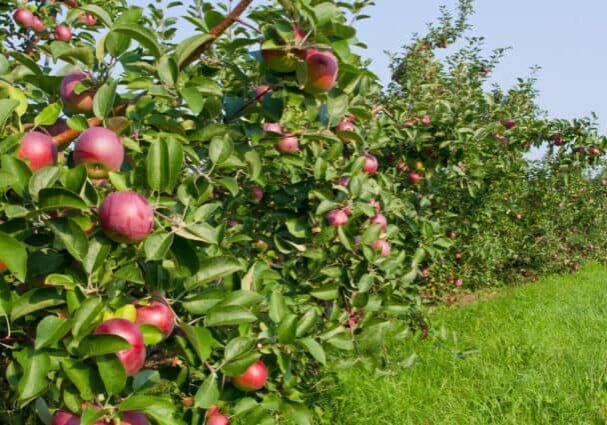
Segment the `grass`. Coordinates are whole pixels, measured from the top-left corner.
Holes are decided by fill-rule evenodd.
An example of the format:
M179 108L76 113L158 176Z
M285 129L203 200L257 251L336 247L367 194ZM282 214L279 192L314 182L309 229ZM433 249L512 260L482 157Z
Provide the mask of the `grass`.
M591 264L575 275L547 277L536 284L501 290L491 299L461 306L439 308L430 316L435 329L446 328L447 338L422 340L415 338L391 344L396 365L416 352L418 358L412 367L395 370L395 376L374 379L369 372L353 369L340 373L340 384L330 389L323 400L334 416L332 423L348 425L455 424L561 424L574 425L607 423L607 269Z

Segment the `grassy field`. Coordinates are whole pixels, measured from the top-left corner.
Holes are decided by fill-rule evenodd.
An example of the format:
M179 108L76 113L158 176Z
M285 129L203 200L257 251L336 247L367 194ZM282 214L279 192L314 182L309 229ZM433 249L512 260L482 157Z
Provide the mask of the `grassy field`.
M437 424L561 424L574 425L607 423L607 270L593 264L574 276L554 276L532 285L501 290L491 299L461 306L440 308L430 316L436 328L444 327L449 333L445 341L410 339L404 343L392 344L395 356L401 360L416 352L417 360L411 368L397 370L395 376L374 379L367 373L354 369L341 373L341 383L322 398L334 415L333 424L364 425Z

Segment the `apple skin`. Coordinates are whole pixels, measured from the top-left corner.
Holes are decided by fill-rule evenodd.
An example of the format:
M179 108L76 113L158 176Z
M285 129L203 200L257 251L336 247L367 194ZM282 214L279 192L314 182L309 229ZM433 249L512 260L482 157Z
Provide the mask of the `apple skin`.
M407 177L410 183L415 185L416 184L420 181L421 178L419 174L412 172Z
M215 414L217 415L213 415L208 418L207 425L229 425L229 421L228 417L222 414Z
M345 131L354 132L356 128L353 122L349 119L343 119L335 128L334 126L334 131L337 132Z
M50 425L80 425L80 418L69 411L64 409L62 409L57 411L53 417L52 424Z
M280 124L278 123L263 123L262 128L265 132L269 132L273 133L282 134L282 128Z
M134 411L125 411L122 415L122 420L121 425L149 425L149 422L146 417L142 413Z
M87 169L88 176L95 179L100 179L107 178L110 171L115 171L120 169L124 159L124 148L119 136L111 130L101 127L91 127L81 133L76 142L73 157L76 164L84 164Z
M66 131L69 129L67 122L65 118L59 118L54 124L46 126L43 126L44 130L52 137L57 136L57 135Z
M165 338L170 336L173 331L175 323L175 314L169 305L163 300L154 299L144 305L137 306L136 311L137 314L135 322L137 325L141 325L145 324L154 326L161 330L164 334Z
M272 90L270 86L266 85L259 85L255 90L255 98L257 99L261 99L264 95L272 92Z
M381 256L386 257L390 255L391 253L391 249L390 245L387 241L382 239L379 239L374 242L373 242L371 246L377 250L379 250Z
M328 212L325 216L330 226L336 228L345 225L348 221L349 218L347 213L341 209L335 209Z
M426 126L429 126L431 124L431 120L429 116L427 115L423 115L421 119L421 123Z
M93 89L86 90L78 95L74 91L75 86L80 82L93 79L90 74L82 71L75 71L65 76L62 81L60 87L60 95L64 103L67 107L75 112L82 113L91 113L93 106L93 100L95 93Z
M235 386L242 391L256 391L264 387L267 380L268 373L267 372L267 368L264 362L259 360L254 363L241 375L232 380Z
M386 231L387 230L388 222L386 217L381 213L377 213L375 216L370 219L370 224L373 225L379 224L382 231Z
M34 16L31 26L31 28L35 31L39 33L43 32L47 29L46 28L44 24L38 17Z
M7 270L7 268L5 264L1 259L0 262L0 273L2 273Z
M152 231L154 224L154 210L147 199L135 192L129 191L124 191L120 192L114 192L107 196L98 210L99 222L105 234L111 239L119 243L136 243L145 239Z
M29 9L25 8L19 8L13 13L13 18L16 23L23 27L31 27L33 24L35 18L33 14Z
M280 152L285 153L294 153L300 150L298 138L292 134L285 134L285 137L280 140L277 144L276 147Z
M503 120L502 121L502 125L508 129L511 129L515 127L517 123L516 120L512 119L505 119Z
M264 195L264 190L257 186L253 186L252 188L251 186L251 196L255 199L259 201L263 199Z
M313 93L317 93L328 92L335 85L338 74L338 62L336 57L331 52L325 51L320 51L311 47L306 53L306 62L308 71L307 80L305 86L306 91Z
M119 318L107 320L96 328L95 334L104 334L115 335L123 338L131 344L131 348L120 351L115 353L123 365L128 376L133 376L142 368L145 360L146 353L142 334L137 325L125 319Z
M365 160L365 162L363 166L362 171L369 174L373 174L377 172L379 166L377 158L374 155L367 153L364 154Z
M96 17L91 14L83 13L79 15L77 19L85 24L89 26L91 26L95 25L97 21Z
M63 24L60 24L55 27L54 34L55 39L60 41L69 42L72 38L72 34L71 30L67 25Z
M29 167L32 172L34 172L46 166L55 165L57 161L57 148L53 143L51 137L41 132L32 131L25 134L22 140L17 156L21 159L29 160Z

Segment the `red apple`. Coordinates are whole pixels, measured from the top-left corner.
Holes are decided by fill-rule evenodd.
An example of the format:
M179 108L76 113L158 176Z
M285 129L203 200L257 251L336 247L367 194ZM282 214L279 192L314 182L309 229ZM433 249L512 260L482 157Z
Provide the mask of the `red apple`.
M386 217L381 213L377 213L375 216L370 219L370 224L373 225L379 224L382 231L386 231L388 223Z
M222 414L217 414L209 417L208 420L207 425L229 425L229 421L228 417Z
M114 192L107 196L98 210L99 222L103 230L108 237L113 240L120 243L134 243L142 241L149 235L153 228L154 222L154 211L147 199L135 192L129 191L124 191L120 192Z
M342 120L336 127L333 128L334 132L338 132L345 131L354 132L356 128L354 124L351 119L345 118L347 119Z
M131 348L126 349L115 353L123 365L128 376L133 376L142 368L145 360L145 348L142 334L139 328L133 323L128 320L120 318L108 320L99 325L95 331L96 334L104 334L115 335L123 338L131 344Z
M79 15L77 19L85 24L89 26L92 26L96 24L97 20L95 16L91 14L83 13Z
M267 380L267 368L263 361L259 360L254 363L241 375L233 379L234 386L243 391L255 391L263 388Z
M34 17L33 13L29 9L25 8L19 8L13 13L13 18L16 23L23 27L31 27L34 22Z
M84 81L92 81L92 78L90 74L82 71L75 71L65 76L62 81L60 87L60 95L65 105L75 112L82 113L88 113L92 111L93 103L95 92L92 88L84 91L79 94L76 94L74 89L77 84Z
M423 115L421 119L421 123L426 126L429 126L431 124L431 120L429 116L427 115Z
M349 177L345 176L341 176L343 177L338 178L336 184L341 186L346 187L348 186L350 180Z
M259 85L255 90L255 98L258 99L262 98L265 94L273 92L270 86L266 85Z
M149 422L146 417L142 413L134 411L125 411L122 415L122 420L121 425L149 425Z
M62 24L60 24L55 27L54 35L55 39L60 41L69 42L72 38L72 34L71 30L68 25Z
M280 124L278 123L265 123L263 124L262 125L262 129L266 132L268 132L282 134L282 128Z
M454 231L448 231L447 233L447 237L451 239L456 239L457 237L457 233Z
M380 239L373 242L371 246L375 249L380 251L380 255L386 257L390 255L391 253L391 249L390 245L386 240Z
M337 59L333 53L326 51L321 51L311 48L306 52L307 76L307 80L305 86L306 90L311 93L328 92L335 85L338 74L338 63Z
M300 150L298 138L294 135L290 133L285 133L283 138L277 143L276 147L280 152L285 153L294 153Z
M346 224L348 221L348 214L342 209L335 209L328 212L325 216L331 227L339 227Z
M511 129L515 127L517 123L516 120L512 119L505 119L503 120L502 121L502 125L508 129Z
M120 169L124 159L124 149L119 136L111 130L101 127L91 127L81 133L76 142L73 155L74 163L79 164L84 164L90 178L99 179L107 178L110 171L116 171Z
M562 135L557 133L552 136L552 140L555 146L560 146L564 145L565 142L562 136Z
M364 155L365 159L365 162L363 166L362 171L369 174L373 174L377 172L379 166L377 158L373 155L369 153L365 153Z
M137 313L135 323L139 325L143 325L145 324L154 326L161 330L164 333L165 337L169 337L174 329L175 321L175 314L165 300L155 299L147 303L138 305L135 312Z
M73 8L77 7L78 2L76 1L78 0L63 0L63 4L64 3L69 7Z
M413 184L417 184L420 180L421 179L420 175L414 172L410 173L409 173L407 177L410 183Z
M264 195L264 190L257 186L253 186L252 188L251 186L251 196L255 199L259 201L263 199Z
M35 31L39 33L42 32L44 32L46 28L44 24L38 17L34 16L31 26L31 28Z
M80 418L69 411L64 409L59 409L53 417L52 424L50 425L80 425Z
M34 172L46 166L56 165L57 159L57 148L53 143L51 137L41 132L32 131L25 134L22 140L21 145L17 154L18 158L28 160L30 169Z
M1 259L0 262L0 273L2 273L7 270L7 268L5 264Z
M595 146L591 146L588 151L589 151L590 154L596 156L600 156L601 154L601 153L600 149Z

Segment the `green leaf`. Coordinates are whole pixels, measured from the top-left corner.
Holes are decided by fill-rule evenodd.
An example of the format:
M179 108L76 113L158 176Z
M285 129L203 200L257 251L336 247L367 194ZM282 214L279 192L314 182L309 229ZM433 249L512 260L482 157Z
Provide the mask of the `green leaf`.
M11 99L0 99L0 129L2 129L6 121L19 105L21 103L17 100Z
M296 314L288 314L281 322L277 330L276 334L279 341L287 344L295 341L298 318Z
M78 339L88 334L92 329L97 318L103 310L103 304L101 298L95 297L86 298L75 313L73 319L73 323L72 332L74 337Z
M0 231L0 259L15 276L20 281L24 282L26 277L27 263L27 259L28 257L27 252L23 244L16 240L12 236Z
M105 40L105 47L110 55L115 58L116 58L123 54L129 47L130 43L130 39L127 35L116 32L109 32ZM130 7L117 18L115 23L118 25L126 25L137 24L142 15L143 9L140 7Z
M84 116L80 115L73 115L67 120L67 124L69 128L79 131L84 131L89 128L88 122Z
M238 306L220 306L222 307L215 308L210 311L205 318L205 325L209 327L224 326L232 326L244 323L250 323L256 321L257 317L249 310L247 308Z
M62 242L68 251L73 257L81 262L83 262L87 255L88 251L88 239L81 227L74 221L66 217L63 217L51 220L48 225Z
M325 301L332 300L338 298L339 294L339 284L330 284L321 288L311 291L310 294L314 297Z
M114 272L114 276L118 279L120 279L139 284L145 284L145 282L141 270L136 263L131 263L124 266Z
M16 299L13 303L11 311L11 320L14 321L33 312L61 305L66 302L57 288L38 288L26 292L21 296Z
M169 396L165 397L137 394L136 393L120 404L120 410L122 411L131 410L140 412L151 419L159 425L185 425L183 421L176 416L176 406L173 400Z
M117 81L115 80L109 80L98 89L94 97L93 106L93 111L96 117L101 119L105 119L109 117L113 110L116 95Z
M211 140L209 151L209 156L211 160L214 164L220 164L229 158L233 151L233 144L229 137L216 137Z
M161 191L172 192L173 189L177 182L183 161L183 149L178 141L171 139L172 140L158 139L150 147L147 158L147 180L149 187L154 190Z
M65 359L60 362L61 368L70 381L75 385L79 392L82 399L85 400L91 400L98 391L94 391L98 389L96 384L98 384L96 374L92 368L86 364L69 359Z
M110 241L103 237L95 237L89 241L88 251L86 256L82 262L84 269L88 274L92 273L102 266L108 255L111 250L112 245Z
M112 27L111 31L126 35L130 38L136 40L142 46L148 50L151 55L157 58L161 56L162 47L158 41L154 32L152 31L134 24L119 24Z
M133 381L133 390L136 392L156 386L160 382L161 378L159 372L155 370L145 369L140 372L134 376Z
M200 223L198 224L193 224L186 226L188 227L174 229L174 233L179 236L186 239L199 241L204 242L210 244L218 244L218 233L216 229L210 225L206 223Z
M168 55L164 55L158 60L157 64L157 68L158 74L161 80L170 86L174 86L176 84L178 73L178 67L176 62L173 57Z
M203 34L201 35L197 35L187 38L178 44L175 50L175 58L179 68L181 68L184 62L197 48L215 38L209 34Z
M48 384L47 375L51 367L50 356L46 353L31 349L27 350L27 363L23 368L23 375L19 381L17 391L19 396L19 400L23 402L28 402L39 395L46 390Z
M46 125L50 125L54 124L57 120L62 111L62 105L56 102L48 105L39 112L34 119L34 124L36 127Z
M55 59L62 60L71 64L75 65L80 62L88 66L92 66L95 58L94 52L92 48L87 46L83 46L79 47L74 47L68 48L62 51L55 55Z
M144 340L144 345L156 345L165 339L165 335L160 329L155 326L151 325L140 325L139 327L142 333Z
M40 208L44 210L50 210L68 208L83 210L88 210L88 208L84 201L76 194L66 189L58 188L46 188L39 191L38 195Z
M198 390L195 395L195 407L200 408L206 409L216 404L219 398L219 391L216 379L214 375L209 375L205 380Z
M214 342L211 332L205 328L197 326L192 326L182 323L180 326L201 361L207 360L211 354L212 345Z
M52 186L59 178L61 174L61 169L58 167L45 167L37 172L30 178L29 183L28 190L33 199L37 201L39 191L45 188Z
M12 156L6 155L1 155L1 159L2 171L10 174L16 177L17 181L10 187L20 196L23 196L29 180L32 174L27 164L24 162Z
M147 237L144 243L144 248L147 261L158 261L164 259L173 242L173 233L163 232L159 232L161 233L156 233Z
M191 110L194 115L198 115L203 110L204 104L204 99L202 95L199 90L195 87L186 87L179 90L181 96Z
M270 307L269 316L273 322L278 323L282 321L283 319L289 312L288 306L287 306L282 293L274 289L270 298Z
M119 351L126 350L131 348L131 344L123 338L119 336L107 334L93 334L87 336L79 343L77 351L81 356L92 357L115 353Z
M255 340L251 338L247 337L236 337L229 341L224 351L224 361L228 362L238 357L239 357L252 350L255 344Z
M227 256L219 256L217 257L207 258L201 262L200 269L191 279L187 284L188 289L191 289L209 281L221 278L242 270L242 266L240 264L235 258Z
M56 316L50 315L42 319L37 326L35 343L34 348L37 350L54 345L68 333L71 328L71 320L62 319Z
M101 379L103 382L106 392L110 395L119 393L126 386L127 378L126 371L119 358L114 355L105 355L96 358L96 362Z
M323 365L326 365L326 355L324 350L321 345L317 341L310 337L308 337L299 339L299 341L317 361Z
M367 227L361 236L361 240L364 244L368 245L378 240L381 232L381 226L378 224L374 224L376 225L371 225Z

